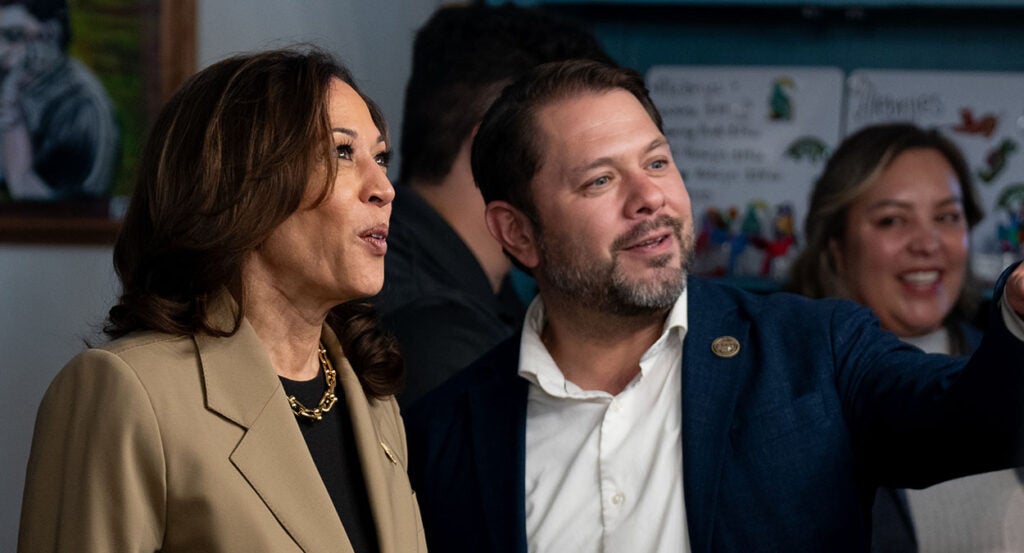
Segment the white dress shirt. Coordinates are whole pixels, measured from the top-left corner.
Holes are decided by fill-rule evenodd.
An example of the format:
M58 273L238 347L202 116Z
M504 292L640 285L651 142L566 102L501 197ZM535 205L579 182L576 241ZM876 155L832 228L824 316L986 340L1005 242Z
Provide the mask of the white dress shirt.
M687 297L684 291L670 312L660 338L642 355L639 374L618 394L584 390L566 379L539 337L544 325L544 307L539 297L534 300L527 313L520 349L519 375L529 381L526 431L525 504L528 551L538 553L591 552L689 552L683 490L681 428L681 356L687 321Z

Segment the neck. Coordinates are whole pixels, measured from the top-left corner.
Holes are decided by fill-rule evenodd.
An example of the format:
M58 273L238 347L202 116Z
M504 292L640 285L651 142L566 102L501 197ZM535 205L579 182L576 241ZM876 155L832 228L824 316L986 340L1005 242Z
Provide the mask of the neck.
M648 315L632 316L622 316L599 312L578 305L561 297L550 298L541 292L546 320L541 335L542 340L566 379L586 390L601 390L617 396L640 372L639 360L662 333L668 310Z
M319 306L297 300L298 294L291 294L285 289L261 278L251 270L246 270L244 280L246 295L244 308L247 319L259 337L277 374L292 380L303 381L315 378L319 373L319 362L317 354L323 324L331 306Z
M502 281L511 269L511 263L505 255L499 243L491 237L485 222L485 204L481 194L472 177L469 161L468 140L457 156L449 173L438 182L426 182L414 179L409 183L410 187L426 201L451 227L470 250L486 274L492 289L496 293L500 288Z
M950 354L952 349L951 344L951 338L947 328L941 325L939 328L922 335L914 336L900 336L900 339L917 347L928 353L937 353Z

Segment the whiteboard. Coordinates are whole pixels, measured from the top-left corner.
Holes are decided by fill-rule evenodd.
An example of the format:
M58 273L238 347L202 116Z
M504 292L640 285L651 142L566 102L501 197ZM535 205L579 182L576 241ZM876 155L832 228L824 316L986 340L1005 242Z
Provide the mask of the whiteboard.
M811 187L839 140L844 80L841 69L828 67L653 66L645 77L653 99L664 119L664 132L672 146L674 159L682 173L692 201L698 249L692 272L715 276L753 276L784 279L801 241L799 236Z

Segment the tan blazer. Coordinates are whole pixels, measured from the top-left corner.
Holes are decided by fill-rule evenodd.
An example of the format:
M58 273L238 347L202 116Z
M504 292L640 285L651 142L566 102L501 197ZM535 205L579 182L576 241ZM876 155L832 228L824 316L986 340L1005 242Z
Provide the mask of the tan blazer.
M246 321L232 338L178 337L154 333L134 334L77 355L52 382L39 409L26 479L18 551L149 552L352 552L351 546L307 448L279 380L259 339ZM338 371L352 421L381 552L406 553L426 550L417 504L406 475L407 452L403 425L394 399L367 399L334 334L325 327L322 338Z

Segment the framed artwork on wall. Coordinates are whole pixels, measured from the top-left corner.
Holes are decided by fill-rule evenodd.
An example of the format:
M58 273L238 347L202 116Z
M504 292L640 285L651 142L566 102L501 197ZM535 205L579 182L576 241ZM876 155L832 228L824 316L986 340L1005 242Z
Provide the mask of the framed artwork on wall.
M110 244L114 241L132 184L143 141L161 105L195 69L195 0L6 0L0 3L0 243Z

